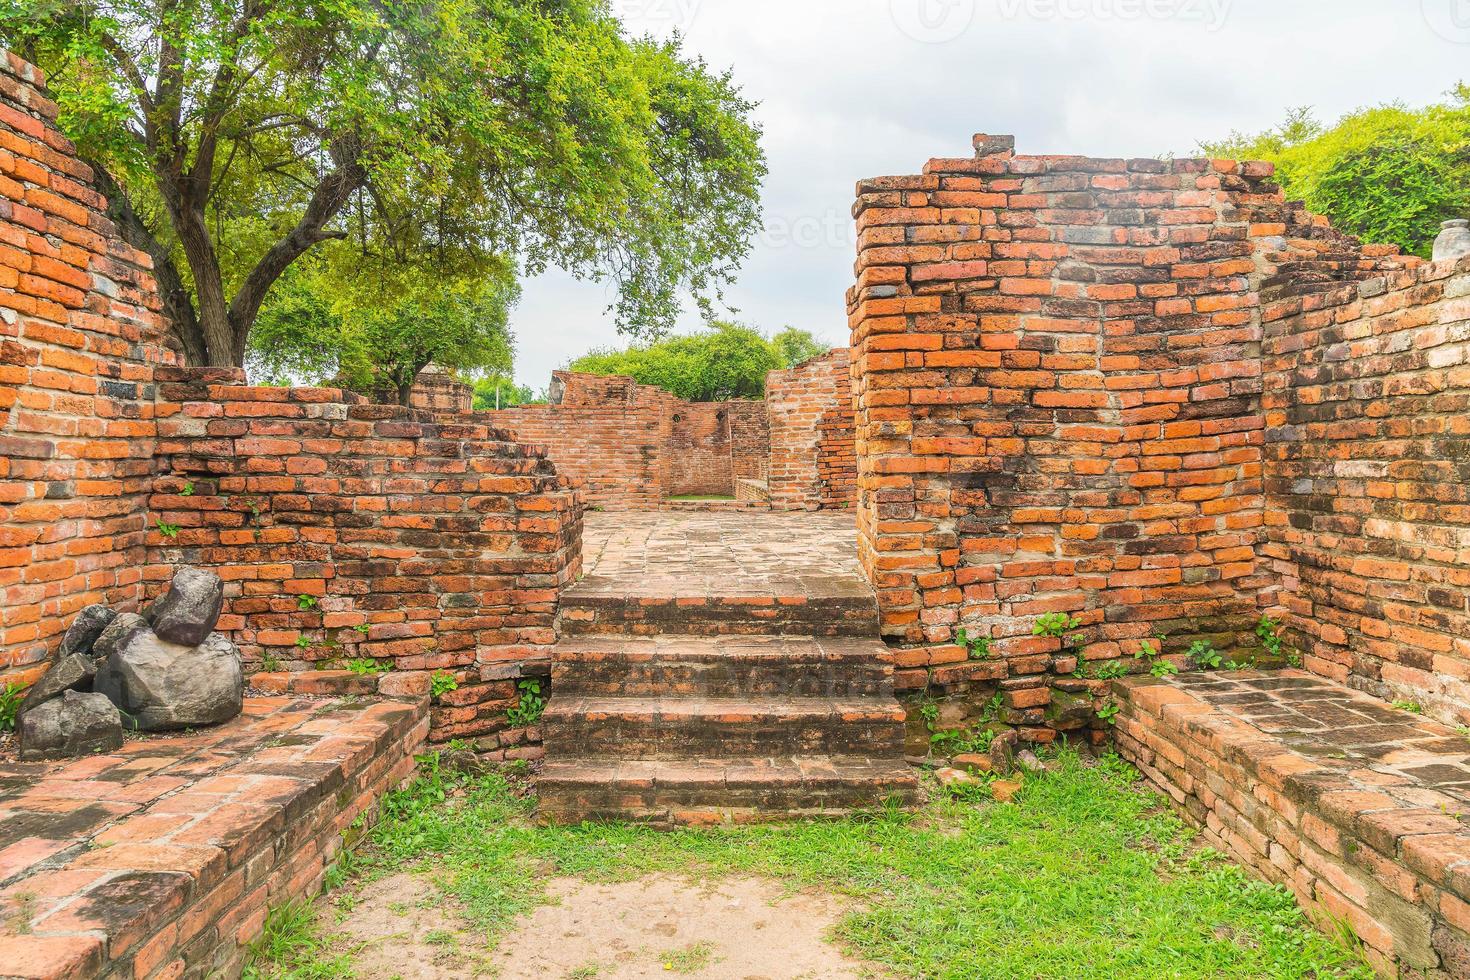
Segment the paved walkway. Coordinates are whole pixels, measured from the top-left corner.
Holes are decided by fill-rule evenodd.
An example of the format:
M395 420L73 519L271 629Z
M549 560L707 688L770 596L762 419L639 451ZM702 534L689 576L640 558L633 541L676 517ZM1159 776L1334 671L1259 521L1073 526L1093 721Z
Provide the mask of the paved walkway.
M866 597L872 593L858 566L855 520L851 513L777 513L773 512L671 513L589 512L584 527L584 576L574 591L589 596L803 596L811 598Z

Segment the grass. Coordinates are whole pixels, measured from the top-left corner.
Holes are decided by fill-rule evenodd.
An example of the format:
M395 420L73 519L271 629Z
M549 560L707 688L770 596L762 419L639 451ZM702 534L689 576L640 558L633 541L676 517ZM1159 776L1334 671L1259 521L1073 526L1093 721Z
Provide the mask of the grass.
M1053 772L1031 779L1015 804L1002 805L976 799L938 799L917 812L879 811L842 821L660 832L620 825L542 828L531 822L531 803L516 796L515 776L494 775L470 782L429 769L410 790L390 796L361 866L374 877L408 869L426 872L459 903L473 927L495 942L520 916L546 901L545 880L558 875L598 881L632 880L651 873L757 875L852 896L855 910L838 925L835 938L850 952L908 978L1026 978L1371 978L1352 950L1310 927L1286 890L1258 883L1211 852L1195 849L1188 830L1150 793L1137 788L1135 772L1113 757L1091 767L1069 753L1061 755ZM258 975L309 978L341 975L297 971L302 960L288 951L280 966ZM308 934L314 968L334 962L320 940Z

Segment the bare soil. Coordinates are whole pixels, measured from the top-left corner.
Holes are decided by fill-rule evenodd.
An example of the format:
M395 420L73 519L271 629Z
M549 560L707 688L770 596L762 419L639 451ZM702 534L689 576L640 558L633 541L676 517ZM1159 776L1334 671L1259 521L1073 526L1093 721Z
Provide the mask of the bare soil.
M847 909L844 901L818 892L793 893L776 883L754 878L729 878L700 883L669 876L654 876L627 883L593 884L573 879L554 879L548 889L553 901L522 918L513 932L492 948L429 881L411 874L401 874L368 885L340 911L326 908L325 931L339 935L338 950L352 950L355 974L373 980L436 980L472 976L582 980L629 980L680 976L706 980L858 980L879 975L875 969L844 956L825 936Z

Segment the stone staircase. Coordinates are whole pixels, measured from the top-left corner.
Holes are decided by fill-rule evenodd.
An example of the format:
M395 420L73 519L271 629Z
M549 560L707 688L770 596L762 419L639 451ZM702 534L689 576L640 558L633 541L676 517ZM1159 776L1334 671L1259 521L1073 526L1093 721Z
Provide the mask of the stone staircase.
M760 595L736 578L723 595L642 594L635 580L626 595L611 595L606 576L592 575L562 596L562 641L555 647L550 701L542 722L546 758L538 784L541 816L548 821L625 820L666 826L840 815L893 800L908 805L917 793L917 775L902 761L903 713L894 695L892 657L877 635L876 605L870 591L818 577L807 595Z

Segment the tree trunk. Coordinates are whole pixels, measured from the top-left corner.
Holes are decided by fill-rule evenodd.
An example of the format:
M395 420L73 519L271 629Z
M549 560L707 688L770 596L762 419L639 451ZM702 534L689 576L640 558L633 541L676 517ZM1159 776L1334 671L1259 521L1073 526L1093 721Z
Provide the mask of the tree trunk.
M411 407L411 398L414 383L411 381L406 384L401 384L397 385L398 404L403 407Z

